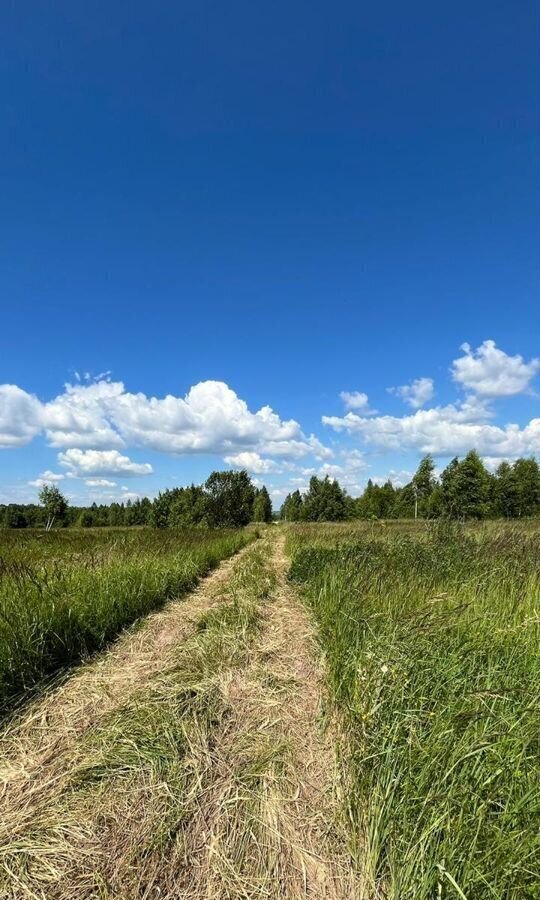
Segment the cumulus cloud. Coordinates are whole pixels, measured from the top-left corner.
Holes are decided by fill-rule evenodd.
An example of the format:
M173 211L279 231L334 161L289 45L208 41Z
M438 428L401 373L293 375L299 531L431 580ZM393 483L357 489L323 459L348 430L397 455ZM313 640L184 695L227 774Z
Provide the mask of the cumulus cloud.
M98 487L112 488L117 486L117 483L103 478L98 478L94 479L86 479L85 482L86 485L93 488Z
M15 385L5 384L0 386L0 447L18 447L28 443L38 434L42 427L41 412L42 408L38 399Z
M361 482L363 474L367 468L367 464L362 453L357 449L342 451L340 455L341 463L325 463L321 465L301 468L299 476L290 479L290 484L296 489L307 490L309 477L315 476L319 478L327 477L332 480L338 480L343 487L350 493L355 495L361 492L362 488Z
M360 411L365 415L373 415L378 412L369 408L369 399L367 394L363 392L353 391L354 392L342 391L339 396L347 409Z
M360 436L367 443L384 449L395 450L411 449L436 455L451 455L463 453L474 447L482 455L513 457L540 452L540 418L533 419L522 429L516 424L509 424L503 427L491 424L485 420L490 416L489 410L481 403L469 399L464 402L425 410L419 409L413 414L401 417L389 416L366 418L350 413L343 417L323 416L322 422L335 430Z
M540 369L540 359L535 358L526 363L521 355L510 356L498 348L493 340L485 340L475 352L468 343L462 344L463 356L453 361L451 369L453 380L479 395L487 397L496 397L516 395L527 390L533 378Z
M39 475L37 479L28 482L29 485L34 487L41 488L46 485L57 483L63 480L66 476L62 473L57 473L47 470Z
M125 391L124 384L107 380L65 385L64 393L45 403L15 386L8 385L0 386L0 446L21 446L43 431L52 446L60 448L119 450L129 445L174 454L190 454L199 453L229 455L250 451L269 456L300 457L312 453L321 459L331 457L331 452L313 435L305 436L296 420L283 420L267 405L254 412L227 384L217 381L203 381L192 387L185 397L170 395L160 398Z
M121 454L116 450L105 451L101 450L83 450L76 448L72 448L58 454L58 460L61 465L67 467L75 477L98 476L116 475L131 476L149 475L153 471L152 466L148 463L139 464L131 461L129 457Z
M413 450L440 456L462 454L474 447L483 456L495 458L512 458L540 453L540 418L535 418L523 427L513 423L503 425L493 424L494 413L489 403L490 398L521 393L527 390L536 372L540 370L540 359L533 359L526 363L521 355L510 356L498 348L492 340L486 340L473 352L468 344L463 345L464 356L454 360L451 371L454 380L469 392L460 402L425 409L421 408L433 395L433 381L425 377L391 390L415 409L414 413L402 416L380 415L372 417L351 411L343 416L322 416L322 422L336 431L358 436L364 443L385 450Z
M382 486L389 481L390 481L395 488L399 488L404 486L412 480L414 473L408 470L401 469L401 470L390 469L386 475L382 476L372 476L372 481L377 485Z
M257 453L253 451L245 451L238 454L224 457L224 461L228 464L240 469L246 469L248 472L256 474L277 473L283 470L275 461L262 457Z
M64 393L42 406L42 421L44 430L51 447L120 448L124 446L124 442L114 425L112 412L124 391L123 384L102 381L83 385L65 385Z
M432 378L422 377L412 381L411 383L396 387L388 388L389 392L399 397L409 405L415 409L421 408L434 397L434 383Z

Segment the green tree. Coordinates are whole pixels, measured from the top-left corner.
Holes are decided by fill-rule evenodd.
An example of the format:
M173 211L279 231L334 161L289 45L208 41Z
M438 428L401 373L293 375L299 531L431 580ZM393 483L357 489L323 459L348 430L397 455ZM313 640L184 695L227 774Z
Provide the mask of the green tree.
M205 483L205 487L208 497L208 511L209 523L214 527L243 527L251 521L255 494L254 487L248 474L244 469L240 471L216 471L211 474Z
M349 517L351 510L349 499L344 491L336 480L331 480L327 475L324 479L320 479L316 476L311 476L309 489L304 498L303 505L303 517L308 521L339 521Z
M114 502L109 506L108 513L108 525L116 527L121 526L125 524L125 510L124 505Z
M445 514L450 517L466 519L473 518L481 519L487 516L490 511L490 505L491 479L480 458L476 451L471 450L461 462L456 458L451 461L442 474L441 478L442 500L442 507Z
M425 517L429 508L429 502L430 496L434 489L436 484L436 480L434 476L434 463L433 459L430 455L426 455L421 461L411 483L415 510L415 517L418 515Z
M175 494L170 505L169 518L169 523L170 527L203 527L208 525L208 498L203 488L192 484L190 487L179 489Z
M151 524L153 505L149 498L145 497L139 500L139 498L132 502L130 501L126 504L125 521L125 525L136 526L142 526Z
M378 487L370 477L362 495L353 502L354 512L355 517L362 519L367 519L378 518L380 513L379 492Z
M93 511L90 509L83 509L80 513L77 523L80 528L86 528L93 527L95 523Z
M303 503L303 499L299 490L295 490L292 494L288 494L283 503L280 515L281 519L287 521L300 521L304 518Z
M154 500L152 505L150 521L154 528L164 528L168 527L171 507L173 500L173 493L169 489L163 492L160 492Z
M540 469L537 461L533 458L526 459L522 458L516 460L512 468L515 495L514 506L514 515L518 517L536 515L540 510Z
M13 504L9 504L5 509L3 523L4 527L17 529L26 528L28 524L27 517L23 506Z
M264 485L261 489L256 492L253 508L253 521L258 522L264 522L268 523L272 521L272 503L267 489Z
M534 458L527 459L519 458L512 466L507 462L501 463L496 472L495 487L495 500L496 510L498 514L508 518L518 518L524 516L531 516L540 513L540 467Z
M39 500L45 511L46 519L46 530L49 531L55 522L62 526L65 522L68 508L68 504L66 499L57 486L53 485L44 485L39 492Z

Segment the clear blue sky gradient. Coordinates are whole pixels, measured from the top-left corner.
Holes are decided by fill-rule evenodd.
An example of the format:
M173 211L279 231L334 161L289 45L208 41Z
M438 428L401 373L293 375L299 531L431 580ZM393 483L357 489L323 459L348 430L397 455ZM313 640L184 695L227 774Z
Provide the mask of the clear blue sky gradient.
M341 390L366 390L374 407L403 415L403 404L385 389L423 375L435 378L439 403L456 396L447 371L464 340L475 346L490 337L509 354L540 355L539 14L537 2L375 3L119 2L4 3L0 15L1 164L0 379L50 400L77 371L111 372L132 391L181 394L204 379L224 380L254 409L266 404L330 442L321 414L342 414ZM0 489L25 483L43 468L55 468L55 453L39 438L29 446L0 454ZM132 458L151 459L158 473L151 488L179 479L204 477L215 459L159 457L134 451ZM517 398L504 421L526 421L539 409L536 397ZM401 465L395 454L378 468Z

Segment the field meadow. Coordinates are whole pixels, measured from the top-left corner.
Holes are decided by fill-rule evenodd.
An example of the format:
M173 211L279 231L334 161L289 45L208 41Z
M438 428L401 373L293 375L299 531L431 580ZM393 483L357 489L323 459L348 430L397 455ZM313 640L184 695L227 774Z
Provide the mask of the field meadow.
M314 615L325 659L331 711L337 716L342 736L340 743L353 857L363 880L363 896L409 900L448 897L520 900L540 897L540 654L540 531L532 522L514 527L494 523L478 526L407 524L360 526L298 526L289 528L290 578L299 586Z
M540 522L466 524L410 521L262 525L243 529L67 529L49 532L0 530L0 696L5 712L17 702L23 727L10 724L4 737L5 833L0 830L0 885L6 897L89 898L106 883L105 897L149 897L150 881L169 899L190 888L194 897L347 898L382 900L540 900ZM70 712L56 718L64 730L64 756L44 751L56 736L34 735L34 720L47 719L48 680L106 647L124 629L140 619L144 641L144 616L171 599L181 597L179 617L187 616L185 636L128 697L120 696L101 718L94 700L92 723L70 727ZM189 592L203 575L248 544L252 545L196 611L189 626ZM318 820L328 820L330 863L339 875L332 890L309 875L310 860L317 856ZM96 690L91 668L79 683L76 708L84 711L86 683ZM301 735L285 724L288 707L303 724ZM307 769L328 748L336 763ZM316 804L335 796L339 809L331 814ZM38 687L42 714L32 713L32 697ZM313 693L320 672L320 703ZM299 863L298 848L309 847Z
M236 552L252 539L254 532L247 530L161 529L144 528L132 529L61 529L50 531L0 529L0 710L27 693L44 679L103 648L123 629L169 600L183 595L223 559Z

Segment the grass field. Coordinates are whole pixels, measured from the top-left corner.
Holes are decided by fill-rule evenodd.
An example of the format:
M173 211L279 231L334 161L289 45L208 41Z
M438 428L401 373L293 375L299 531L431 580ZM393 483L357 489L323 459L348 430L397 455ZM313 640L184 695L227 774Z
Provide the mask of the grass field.
M107 649L6 719L0 732L0 895L7 898L146 900L150 898L298 900L540 900L540 529L534 522L461 526L395 522L293 525L263 528L257 541L199 585L191 595L147 618ZM202 573L250 541L250 532L141 531L5 535L2 579L5 698L102 646L125 625L192 587Z
M291 578L303 588L316 620L326 661L331 700L344 732L341 746L354 859L363 880L363 896L410 900L446 897L524 900L540 897L540 656L540 545L537 529L501 527L470 529L449 526L418 529L416 536L399 534L399 529L301 526L289 530L288 547L292 557Z
M52 532L0 530L0 708L35 686L45 677L102 648L125 627L172 597L177 597L194 587L198 579L224 558L237 551L250 540L250 532L230 531L130 529L86 530L65 530Z

